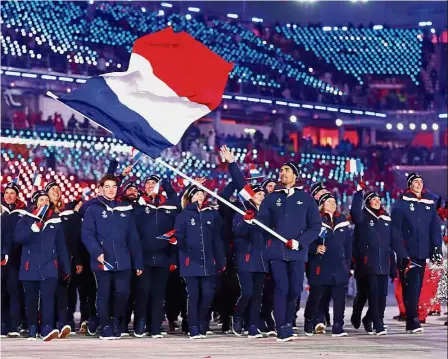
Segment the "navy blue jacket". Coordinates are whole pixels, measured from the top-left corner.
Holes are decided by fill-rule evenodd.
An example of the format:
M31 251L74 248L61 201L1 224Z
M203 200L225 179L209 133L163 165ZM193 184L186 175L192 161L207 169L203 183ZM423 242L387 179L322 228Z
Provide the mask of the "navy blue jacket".
M400 263L403 258L408 257L418 259L428 259L435 248L441 248L442 241L440 221L436 211L436 205L432 197L427 193L423 193L422 197L420 200L409 190L403 194L402 198L396 201L393 207L391 215L392 219L392 248L396 253Z
M166 240L155 238L174 229L175 219L180 210L177 206L178 201L176 198L168 199L161 195L157 195L153 202L143 205L134 205L134 212L142 250L144 264L157 267L169 267L170 264L176 264L176 248Z
M19 279L23 281L39 281L50 278L58 278L60 273L64 277L71 273L70 263L65 241L64 230L61 220L57 214L46 220L40 230L32 227L35 222L39 222L39 218L28 211L20 220L16 226L15 239L17 243L22 244L22 249Z
M366 207L362 208L363 200L363 191L357 191L354 195L350 213L353 223L355 224L358 235L354 239L354 247L356 248L355 261L357 276L372 275L390 275L391 259L392 226L390 216L382 209L377 213Z
M221 219L216 207L207 206L199 209L195 202L187 205L177 217L175 223L176 237L178 242L177 245L179 249L179 267L181 277L187 277L214 276L226 266L224 248L222 238L222 230Z
M81 231L82 219L79 213L73 210L76 204L75 203L71 203L61 212L59 214L64 227L66 243L69 254L70 259L73 266L82 265L85 261L85 257L83 261L82 255L86 253L84 252L82 247L84 247L81 240Z
M133 209L132 205L120 203L114 200L110 201L101 196L91 203L84 216L82 227L82 240L90 255L91 270L96 271L103 271L101 264L97 261L97 257L104 253L104 260L113 266L115 271L124 271L132 268L143 270L143 263L139 238L134 216L132 211Z
M16 226L21 218L28 213L25 208L25 204L18 202L18 205L7 205L6 203L2 204L1 226L1 248L2 260L8 254L8 262L4 268L13 268L19 271L20 265L22 245L14 241Z
M322 226L326 231L325 239L319 236L318 239L312 242L309 247L309 254L307 266L307 277L310 285L332 285L348 283L352 250L351 245L351 232L349 227L350 223L344 215L335 213L332 222L328 214L321 213ZM325 245L327 251L322 255L317 253L317 249L319 245Z
M238 272L268 272L268 262L264 259L263 254L266 244L263 233L252 225L247 223L241 214L235 213L233 224L233 230L235 237L234 241L235 243L235 254L236 264ZM253 205L247 208L253 210L256 215L258 211Z
M266 232L262 230L267 240L266 246L265 259L270 260L277 260L298 261L305 262L307 258L309 245L318 237L321 227L321 221L319 211L314 199L307 193L303 191L303 187L296 187L289 190L290 195L288 197L288 189L282 187L278 187L274 192L266 196L261 205L258 215L258 219L267 226L271 228L288 240L293 239L297 240L300 245L299 250L292 250L286 247L284 243L278 239L274 238Z

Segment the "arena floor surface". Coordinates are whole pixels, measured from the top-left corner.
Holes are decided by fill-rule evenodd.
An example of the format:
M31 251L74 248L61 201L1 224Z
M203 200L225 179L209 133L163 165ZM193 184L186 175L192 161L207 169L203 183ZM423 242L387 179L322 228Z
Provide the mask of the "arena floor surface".
M295 341L284 343L277 343L274 337L259 339L238 338L232 334L221 334L220 327L212 324L212 328L216 333L203 340L190 340L179 333L169 334L163 339L125 337L119 340L103 341L96 338L75 335L63 340L56 340L46 343L40 341L32 342L21 339L1 339L1 354L3 358L18 359L43 358L47 359L122 358L136 359L143 358L175 358L194 359L249 358L266 359L312 357L372 359L377 358L437 358L447 358L447 327L442 325L447 317L429 317L423 334L409 335L404 334L404 323L391 320L397 313L396 307L388 307L385 315L388 326L388 335L384 337L369 336L361 330L355 330L350 324L346 324L347 338L332 338L330 334L306 337L301 329ZM351 308L346 309L346 323L350 320Z

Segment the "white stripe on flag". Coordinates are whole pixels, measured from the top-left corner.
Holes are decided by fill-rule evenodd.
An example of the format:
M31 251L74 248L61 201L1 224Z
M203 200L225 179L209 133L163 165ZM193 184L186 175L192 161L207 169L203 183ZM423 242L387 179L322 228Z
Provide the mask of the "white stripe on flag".
M210 109L204 105L193 102L185 97L180 97L165 83L154 74L150 61L136 53L131 53L129 68L126 72L118 72L102 75L105 81L110 88L117 96L121 103L137 113L145 119L153 129L159 133L173 144L177 144L190 124L209 113ZM167 122L166 118L171 119Z

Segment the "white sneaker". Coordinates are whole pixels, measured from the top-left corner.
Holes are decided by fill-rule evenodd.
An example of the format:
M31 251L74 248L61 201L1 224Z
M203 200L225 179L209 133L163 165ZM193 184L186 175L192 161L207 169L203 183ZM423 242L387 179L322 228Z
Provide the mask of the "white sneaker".
M202 339L201 335L197 335L193 336L190 336L189 339L194 339L192 340L198 339Z
M412 330L406 330L406 333L409 334L420 334L424 333L424 331L423 327L419 327L421 328L417 328Z
M163 338L163 335L161 334L154 334L156 335L152 335L151 338L155 339L159 339Z
M377 333L376 332L376 336L383 336L387 335L387 331L385 330L382 331Z
M3 335L0 337L4 337L15 338L20 337L20 333L16 331L12 331L14 332L10 332L6 335L8 336Z
M349 335L345 332L341 332L343 333L336 334L332 334L332 337L345 337Z

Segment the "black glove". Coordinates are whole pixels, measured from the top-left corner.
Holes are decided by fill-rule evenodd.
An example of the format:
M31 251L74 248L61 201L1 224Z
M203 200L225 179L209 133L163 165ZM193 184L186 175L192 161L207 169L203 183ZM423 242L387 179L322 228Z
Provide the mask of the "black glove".
M401 262L402 270L405 270L411 263L411 259L408 257L404 258L403 258Z
M438 247L434 247L431 253L430 259L433 264L436 264L441 265L443 262L442 252L440 248Z

